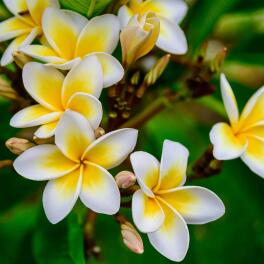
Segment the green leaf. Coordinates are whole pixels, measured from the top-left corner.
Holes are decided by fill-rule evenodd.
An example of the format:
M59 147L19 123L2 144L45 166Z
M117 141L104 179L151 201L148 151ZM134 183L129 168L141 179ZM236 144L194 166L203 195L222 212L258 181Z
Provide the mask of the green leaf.
M93 4L93 0L60 0L60 2L63 8L69 9L77 12L86 16L87 16L89 9L91 4ZM95 3L93 12L91 12L93 16L101 14L112 1L113 0L96 0Z
M83 231L79 222L76 214L72 214L59 224L53 225L47 221L44 215L40 222L37 230L33 238L33 250L36 261L36 263L41 264L84 264L85 262L84 254Z

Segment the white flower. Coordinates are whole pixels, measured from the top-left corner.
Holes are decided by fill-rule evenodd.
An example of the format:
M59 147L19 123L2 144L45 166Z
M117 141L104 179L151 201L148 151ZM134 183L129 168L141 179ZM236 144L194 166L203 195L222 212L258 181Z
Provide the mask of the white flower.
M240 157L251 170L260 176L264 177L264 102L264 86L259 89L248 101L240 116L235 97L231 87L223 73L221 76L221 91L223 100L230 124L224 123L218 123L214 125L210 133L210 140L214 146L213 153L214 157L219 160L228 160Z
M217 219L223 215L225 210L223 203L217 195L205 188L193 186L189 186L183 187L186 180L187 159L189 154L187 149L182 145L178 143L167 140L164 142L161 163L159 163L155 157L145 152L134 152L130 157L132 165L134 171L141 189L134 193L132 201L132 212L134 222L140 231L148 234L150 242L156 250L169 259L175 261L179 261L183 260L187 252L189 244L189 234L187 224L203 224Z
M56 223L60 221L68 215L74 206L78 198L89 208L97 213L114 214L119 210L120 204L120 194L116 182L112 176L107 170L115 167L122 163L129 153L134 149L137 139L137 130L133 129L122 129L111 132L103 136L96 140L93 130L86 119L81 115L75 112L68 110L61 119L55 133L55 145L39 145L27 150L16 159L14 163L15 170L21 175L29 179L38 181L49 180L43 194L43 204L46 215L51 223Z
M155 14L159 18L160 24L160 32L157 41L156 45L161 49L167 52L174 54L183 54L187 52L187 41L184 33L178 24L179 24L186 14L188 8L185 2L181 0L151 0L147 1L137 0L130 0L127 5L121 7L118 12L118 16L121 23L121 28L125 27L128 23L131 17L136 14L143 16L150 12Z

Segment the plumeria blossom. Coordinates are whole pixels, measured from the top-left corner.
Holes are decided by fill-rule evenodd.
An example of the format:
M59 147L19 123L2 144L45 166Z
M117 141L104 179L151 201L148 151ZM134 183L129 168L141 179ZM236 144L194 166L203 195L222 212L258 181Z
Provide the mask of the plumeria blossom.
M115 167L122 163L129 153L134 149L137 139L137 130L133 129L122 129L111 132L95 140L94 132L88 121L84 117L78 113L68 110L62 118L55 133L55 145L38 145L26 151L17 158L14 163L14 167L17 172L24 177L29 179L38 181L49 180L45 188L43 195L43 204L46 215L50 222L55 224L60 221L68 215L74 206L78 198L90 209L98 213L110 214L114 214L119 210L120 204L120 193L116 183L112 176L107 170Z
M5 5L14 16L0 23L0 41L2 41L14 39L7 48L2 57L1 61L1 65L4 66L12 62L13 60L13 52L26 45L30 44L37 36L41 36L42 32L41 18L44 11L47 7L54 7L59 8L59 4L58 0L4 0Z
M185 35L181 28L178 25L182 20L186 14L187 10L187 6L185 2L181 0L149 0L145 1L141 0L130 0L127 5L123 5L119 10L118 15L121 23L121 27L125 27L129 22L130 18L134 15L146 16L150 12L156 14L159 19L160 23L160 29L159 36L156 43L157 47L167 52L174 54L182 54L186 53L187 49L187 43Z
M188 249L189 241L189 234L187 224L203 224L217 219L223 215L225 210L223 203L216 194L205 188L193 186L183 186L186 180L187 159L189 154L187 149L181 144L167 140L165 139L162 152L161 163L153 156L145 152L134 152L130 157L132 165L134 171L141 189L137 190L133 195L132 204L132 213L134 222L140 231L147 234L151 243L157 251L169 259L175 261L181 261L185 256Z
M264 98L264 85L249 99L240 116L236 100L233 91L224 74L221 74L221 91L224 104L230 123L231 124L223 123L218 123L214 125L210 133L210 139L214 147L213 152L214 157L219 160L228 160L240 157L252 171L262 177L264 177Z
M103 73L101 65L97 57L93 55L87 57L70 71L65 77L58 69L35 62L31 62L25 65L23 69L23 80L25 88L30 95L38 104L24 108L13 116L10 122L11 126L20 128L40 126L34 134L40 138L47 138L53 136L59 121L67 109L80 113L88 120L94 129L98 127L102 118L102 106L100 102L97 98L100 96L103 86Z
M68 70L81 61L87 55L95 54L101 63L103 68L105 86L110 86L120 80L123 75L123 69L119 62L114 57L110 55L116 47L119 41L120 24L117 17L111 14L107 14L92 18L90 21L77 13L67 10L62 10L54 8L47 8L44 13L42 19L43 31L48 43L45 45L28 45L22 48L21 51L32 57L40 60L50 65L63 70Z

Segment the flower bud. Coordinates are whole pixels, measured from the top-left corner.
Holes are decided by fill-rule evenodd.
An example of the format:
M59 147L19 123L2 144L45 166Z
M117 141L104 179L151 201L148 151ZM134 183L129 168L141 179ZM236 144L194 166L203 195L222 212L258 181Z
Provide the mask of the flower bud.
M37 145L48 144L54 144L54 137L46 138L38 138L37 136L33 136L33 140Z
M99 127L95 130L95 135L96 139L104 135L105 134L105 130L103 128Z
M134 185L136 181L136 177L135 177L134 173L133 173L129 171L122 171L116 175L115 178L117 184L119 188L121 188L125 189L130 187Z
M24 65L31 61L32 61L32 59L24 53L20 51L15 51L13 54L13 58L15 62L17 65L18 66L22 69L23 69Z
M121 224L121 232L123 240L123 243L133 252L137 254L142 254L144 251L144 247L142 239L140 235L131 223L127 222Z
M0 96L2 96L8 99L14 100L18 98L19 97L17 93L10 85L5 79L1 78L0 79Z
M152 50L155 45L159 35L160 27L160 23L158 17L153 13L149 12L142 16L138 14L133 16L130 20L128 24L122 31L120 37L121 44L122 50L122 57L124 66L128 67L137 60L147 54Z
M6 141L6 147L14 154L19 155L21 154L28 149L34 146L35 144L31 142L26 139L20 138L11 138Z

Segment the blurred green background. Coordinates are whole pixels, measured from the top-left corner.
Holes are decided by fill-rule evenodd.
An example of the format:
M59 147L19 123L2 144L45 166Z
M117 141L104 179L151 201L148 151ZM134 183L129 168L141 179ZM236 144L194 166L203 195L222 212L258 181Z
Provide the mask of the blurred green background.
M44 214L41 202L41 192L45 183L38 183L27 180L19 176L11 169L0 170L0 264L26 263L53 264L85 264L84 254L82 217L86 210L81 204L76 205L74 210L64 221L54 226L49 223ZM263 200L264 180L253 174L240 160L226 161L221 174L204 180L194 180L187 183L208 187L222 198L226 207L226 214L220 220L206 225L196 226L189 226L191 237L190 247L184 263L201 264L212 263L216 264L231 263L263 263L264 255L264 213ZM235 91L240 109L257 88L264 84L264 5L263 0L199 0L186 2L191 6L188 15L182 25L186 33L189 44L189 58L194 58L203 42L211 39L221 41L228 49L228 54L223 66L222 71L226 73ZM154 154L158 158L160 157L163 140L169 139L183 143L190 151L190 164L198 158L208 146L209 142L208 134L213 124L220 120L226 119L219 92L219 79L217 75L213 81L218 89L214 95L190 102L184 102L170 107L147 123L140 131L139 148ZM96 225L96 242L102 249L102 255L98 263L94 258L89 258L87 263L97 263L108 264L157 263L162 264L171 262L156 252L149 244L144 235L145 253L139 256L132 253L122 244L119 225L115 222L114 217L99 215ZM15 136L18 131L9 127L11 104L0 97L0 160L14 158L5 147L5 141L9 138ZM180 67L172 63L160 82L170 83L170 79L176 72L180 71ZM1 8L0 16L4 17L8 14ZM72 7L66 1L62 1L67 8ZM123 209L124 213L131 217L128 209ZM98 1L101 7L105 7L102 1ZM99 8L96 12L100 13Z

